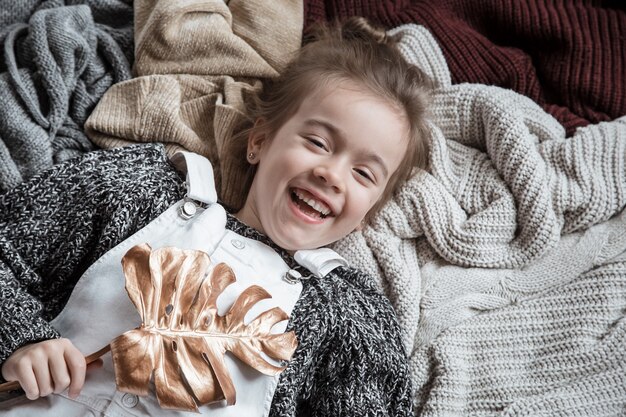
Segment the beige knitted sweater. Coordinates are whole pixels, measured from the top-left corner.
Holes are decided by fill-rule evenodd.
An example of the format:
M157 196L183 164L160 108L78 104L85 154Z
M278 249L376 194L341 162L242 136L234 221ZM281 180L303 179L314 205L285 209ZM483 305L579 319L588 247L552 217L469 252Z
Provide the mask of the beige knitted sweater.
M367 228L337 243L336 248L356 265L374 275L396 308L409 352L416 392L416 410L426 416L509 415L624 415L626 405L626 212L622 211L626 202L626 118L580 129L569 139L561 126L531 100L502 88L468 84L452 85L444 57L431 35L423 28L411 24L392 31L405 33L400 45L407 60L423 68L439 85L434 98L429 172L417 172Z
M229 206L240 206L242 196L237 194L242 173L241 162L224 152L224 143L231 138L233 130L245 117L245 104L253 92L261 88L261 79L275 76L283 69L300 46L303 23L302 0L231 0L226 3L222 0L136 0L134 4L135 18L135 78L115 85L108 90L85 124L86 133L93 142L104 149L140 142L163 142L170 153L182 148L207 156L214 163L217 184L222 200Z

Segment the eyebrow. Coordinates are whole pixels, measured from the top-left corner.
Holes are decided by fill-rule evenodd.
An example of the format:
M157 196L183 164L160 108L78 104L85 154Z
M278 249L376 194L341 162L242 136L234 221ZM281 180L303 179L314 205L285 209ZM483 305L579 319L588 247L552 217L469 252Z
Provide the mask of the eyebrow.
M339 138L341 141L346 142L346 137L343 131L329 122L317 119L309 119L305 121L305 125L310 126L317 127L321 127L326 130L330 132L332 136ZM384 161L379 155L372 152L364 152L360 155L365 159L370 160L380 166L382 170L385 177L388 177L389 174L388 169Z

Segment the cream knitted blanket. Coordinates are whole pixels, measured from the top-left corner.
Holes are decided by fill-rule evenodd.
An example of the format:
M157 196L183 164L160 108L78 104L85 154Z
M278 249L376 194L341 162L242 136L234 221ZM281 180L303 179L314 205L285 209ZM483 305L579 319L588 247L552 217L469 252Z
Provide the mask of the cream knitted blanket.
M300 46L303 21L301 0L182 0L136 0L134 4L135 18L135 78L115 85L106 93L85 124L86 133L93 142L104 149L140 142L163 142L170 153L182 148L207 156L214 164L217 185L223 202L230 206L241 206L242 196L236 192L240 187L243 162L224 152L224 144L232 135L233 130L245 117L245 104L254 92L261 88L260 79L277 76Z
M626 251L626 168L626 118L580 129L569 139L561 126L532 101L513 92L495 87L468 84L452 85L443 55L431 35L421 27L409 25L394 29L405 34L400 46L407 60L425 69L436 81L429 172L417 172L375 219L372 225L338 243L335 248L355 264L375 276L394 305L399 316L411 362L417 412L430 416L505 415L623 415L626 409Z

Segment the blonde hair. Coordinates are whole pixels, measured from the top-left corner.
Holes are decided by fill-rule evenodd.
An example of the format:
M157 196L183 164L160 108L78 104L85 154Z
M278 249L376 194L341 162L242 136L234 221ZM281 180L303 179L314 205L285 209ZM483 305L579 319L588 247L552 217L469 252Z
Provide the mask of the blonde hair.
M350 81L385 99L405 116L409 129L406 153L398 168L391 176L381 198L368 213L367 219L377 212L392 196L394 191L409 178L414 167L426 168L428 159L427 136L429 131L426 120L432 82L419 68L406 62L396 46L398 38L388 36L384 30L374 27L363 18L357 17L346 20L343 24L325 25L315 27L308 37L309 42L300 50L298 55L278 78L271 80L265 85L262 93L257 96L249 114L251 121L262 119L264 123L245 127L231 140L229 152L240 157L245 161L248 135L262 133L272 138L289 118L295 114L305 97L321 84L331 81ZM249 164L242 196L247 195L257 167ZM242 207L232 207L237 210Z

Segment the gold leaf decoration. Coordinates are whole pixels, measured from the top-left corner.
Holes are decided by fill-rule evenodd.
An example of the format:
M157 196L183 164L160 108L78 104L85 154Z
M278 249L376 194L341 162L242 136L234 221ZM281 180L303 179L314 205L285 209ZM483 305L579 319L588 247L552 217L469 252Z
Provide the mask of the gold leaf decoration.
M236 392L224 360L225 351L229 351L246 364L267 375L275 375L285 369L267 362L260 352L278 360L289 360L298 344L294 332L271 334L270 329L278 322L288 319L288 315L278 307L265 311L247 325L244 324L244 315L260 300L272 297L260 286L250 286L242 292L226 315L218 316L216 301L225 288L236 280L231 268L223 262L212 267L209 256L205 252L168 247L154 250L147 244L140 244L130 249L121 261L126 278L126 289L142 320L141 326L114 339L111 345L117 386L120 391L146 396L153 372L157 398L162 408L198 411L197 406L225 399L228 405L235 404Z

